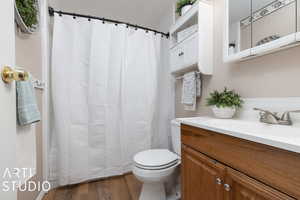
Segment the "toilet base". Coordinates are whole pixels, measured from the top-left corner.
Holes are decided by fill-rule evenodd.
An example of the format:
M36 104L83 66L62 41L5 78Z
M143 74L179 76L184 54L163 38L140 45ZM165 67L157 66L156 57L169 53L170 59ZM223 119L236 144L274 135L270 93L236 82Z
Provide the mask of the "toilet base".
M166 200L166 194L165 190L164 185L163 183L144 183L142 189L139 199L140 200Z

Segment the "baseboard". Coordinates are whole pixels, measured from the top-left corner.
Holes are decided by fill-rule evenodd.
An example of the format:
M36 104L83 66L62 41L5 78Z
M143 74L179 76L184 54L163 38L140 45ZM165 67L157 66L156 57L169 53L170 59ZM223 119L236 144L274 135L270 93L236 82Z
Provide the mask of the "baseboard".
M36 200L42 200L46 193L43 191L41 191L37 197Z

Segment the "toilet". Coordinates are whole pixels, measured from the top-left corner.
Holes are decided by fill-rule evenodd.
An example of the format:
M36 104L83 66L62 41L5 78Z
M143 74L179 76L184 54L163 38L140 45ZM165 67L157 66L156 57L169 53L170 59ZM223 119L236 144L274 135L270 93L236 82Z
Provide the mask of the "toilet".
M139 181L140 180L143 184L143 185L139 200L166 200L166 192L164 186L164 182L172 175L176 168L180 165L181 161L180 130L180 122L172 119L171 124L172 144L174 152L166 149L152 149L137 153L134 157L134 162L133 173Z

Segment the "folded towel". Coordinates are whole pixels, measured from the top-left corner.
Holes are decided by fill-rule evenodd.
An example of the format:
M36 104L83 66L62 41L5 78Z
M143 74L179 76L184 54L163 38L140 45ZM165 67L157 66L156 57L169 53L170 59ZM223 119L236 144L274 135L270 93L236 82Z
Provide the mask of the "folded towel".
M185 110L187 110L191 111L196 109L196 104L197 90L197 86L196 73L194 72L191 72L184 74L183 78L182 95L182 104L184 104L185 108Z
M191 73L184 74L183 78L182 93L182 104L187 105L193 105L196 97L196 80L196 76L195 72L189 72Z
M195 111L196 109L196 107L197 97L201 97L202 93L202 84L200 74L198 74L195 72L188 72L190 73L186 73L183 77L182 97L182 104L184 104L184 109L188 111Z
M39 112L36 100L35 92L32 83L31 79L27 81L20 81L16 82L17 103L17 117L19 125L22 126L28 125L37 122L41 120L40 112Z

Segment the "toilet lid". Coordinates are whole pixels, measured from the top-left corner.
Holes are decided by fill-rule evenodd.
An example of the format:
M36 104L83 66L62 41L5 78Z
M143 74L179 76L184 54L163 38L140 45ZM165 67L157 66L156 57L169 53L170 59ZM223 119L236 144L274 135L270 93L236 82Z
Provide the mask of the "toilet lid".
M176 164L178 162L179 158L180 157L176 154L166 149L152 149L154 150L149 150L138 153L134 156L134 162L139 166L146 168L160 169L166 167L172 166Z

